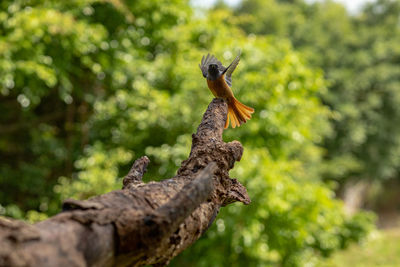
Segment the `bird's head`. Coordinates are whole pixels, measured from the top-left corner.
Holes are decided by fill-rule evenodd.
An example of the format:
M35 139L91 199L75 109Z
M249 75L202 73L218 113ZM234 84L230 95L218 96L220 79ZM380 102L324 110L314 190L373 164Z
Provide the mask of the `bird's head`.
M208 71L210 74L215 75L219 74L219 72L218 65L214 63L210 64L209 63Z

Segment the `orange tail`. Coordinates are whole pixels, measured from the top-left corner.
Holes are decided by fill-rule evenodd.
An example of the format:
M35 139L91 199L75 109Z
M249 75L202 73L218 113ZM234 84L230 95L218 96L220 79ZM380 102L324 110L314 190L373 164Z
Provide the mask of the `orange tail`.
M238 127L242 124L244 123L251 118L251 114L254 113L254 109L247 106L239 102L236 98L233 97L228 99L228 112L227 119L225 125L225 130L229 125L229 121L231 124L232 128Z

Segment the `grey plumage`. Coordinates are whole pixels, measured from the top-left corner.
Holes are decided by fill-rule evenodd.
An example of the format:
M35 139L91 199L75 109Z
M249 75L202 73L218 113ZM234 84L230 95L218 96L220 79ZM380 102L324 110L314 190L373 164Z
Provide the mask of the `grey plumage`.
M209 75L209 65L212 64L216 64L218 67L219 75L221 75L225 74L225 79L227 83L231 88L232 84L232 74L239 62L241 53L239 51L239 54L232 62L228 67L224 67L220 61L213 55L207 54L207 56L203 56L201 62L199 65L200 68L204 77L208 79L208 78L212 78Z

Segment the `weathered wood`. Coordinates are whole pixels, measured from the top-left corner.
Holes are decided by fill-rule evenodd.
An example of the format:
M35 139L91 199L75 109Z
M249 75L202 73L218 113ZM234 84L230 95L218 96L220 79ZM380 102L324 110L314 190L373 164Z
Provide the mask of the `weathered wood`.
M227 111L227 104L221 99L214 99L210 104L196 133L192 137L192 148L188 159L183 162L175 177L158 182L142 183L142 177L149 162L146 156L135 161L132 168L124 179L122 190L118 190L83 201L73 200L66 200L63 205L63 212L47 220L31 225L11 219L0 219L0 266L139 266L149 264L160 266L166 265L174 257L198 239L213 222L221 206L237 201L249 204L250 200L244 187L235 179L229 178L229 170L233 168L235 162L240 160L243 150L239 142L224 143L222 137Z

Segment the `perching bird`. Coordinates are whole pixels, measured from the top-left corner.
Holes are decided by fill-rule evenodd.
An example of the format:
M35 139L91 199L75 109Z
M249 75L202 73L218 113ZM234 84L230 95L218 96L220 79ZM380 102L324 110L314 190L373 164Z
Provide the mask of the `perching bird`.
M239 62L240 58L240 53L232 62L229 66L225 68L219 60L212 55L208 54L202 57L201 63L199 66L202 72L203 76L207 79L207 83L209 88L215 97L222 98L226 99L228 103L228 112L226 121L225 126L225 130L229 125L230 121L232 128L239 126L244 123L251 118L251 114L254 113L254 109L245 105L241 103L235 98L231 88L232 82L231 78L232 74Z

